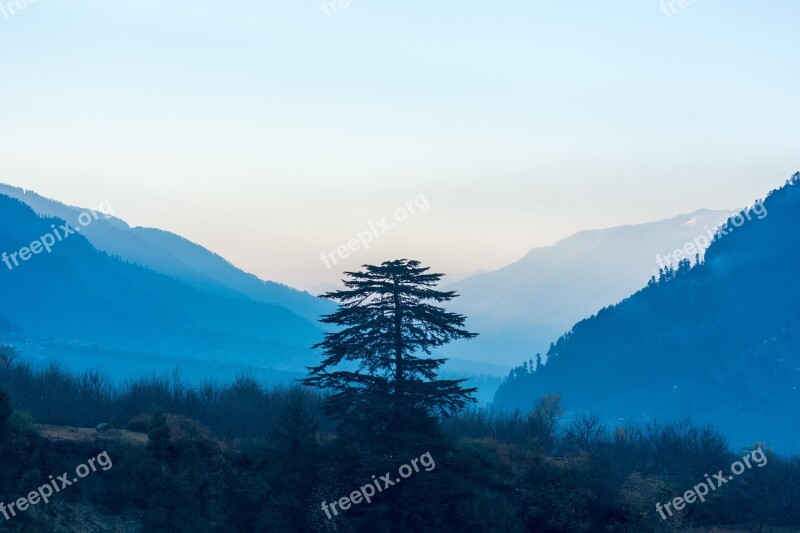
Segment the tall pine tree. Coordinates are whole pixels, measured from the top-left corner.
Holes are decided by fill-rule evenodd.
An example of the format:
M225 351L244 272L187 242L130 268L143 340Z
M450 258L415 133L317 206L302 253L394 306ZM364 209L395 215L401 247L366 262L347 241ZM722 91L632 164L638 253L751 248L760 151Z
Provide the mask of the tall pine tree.
M346 272L345 289L328 293L323 296L338 302L340 307L337 311L322 318L323 322L340 326L337 330L329 333L315 348L322 348L324 356L319 366L309 368L309 377L303 380L304 384L325 389L331 393L326 408L331 415L345 423L361 425L359 429L373 432L392 431L396 439L400 428L410 425L426 426L420 419L435 415L448 415L461 409L472 400L476 389L463 387L464 380L438 380L439 369L446 359L432 357L432 350L457 339L467 339L477 336L463 329L465 317L434 305L451 300L458 295L452 291L439 291L434 288L443 275L430 272L417 261L401 259L374 265L364 265L364 271Z
M304 384L325 389L329 394L326 411L340 422L337 439L333 442L328 455L338 474L336 478L337 487L357 486L376 474L382 473L426 452L443 459L451 447L441 431L438 418L458 411L474 399L472 395L477 389L464 387L464 380L444 380L437 377L445 359L432 356L435 349L457 339L469 339L477 335L464 330L465 317L436 305L456 298L456 292L434 289L443 275L431 273L417 261L401 259L374 265L365 265L360 272L346 272L345 289L323 295L339 303L339 310L322 318L324 322L338 326L316 347L323 349L323 361L310 369ZM421 530L421 524L431 525L432 517L444 517L455 503L467 497L454 487L447 476L426 472L413 480L381 493L369 506L355 506L337 520L345 520L355 530L374 529L375 524L393 524L383 530L403 531ZM339 495L327 492L323 496L331 499Z

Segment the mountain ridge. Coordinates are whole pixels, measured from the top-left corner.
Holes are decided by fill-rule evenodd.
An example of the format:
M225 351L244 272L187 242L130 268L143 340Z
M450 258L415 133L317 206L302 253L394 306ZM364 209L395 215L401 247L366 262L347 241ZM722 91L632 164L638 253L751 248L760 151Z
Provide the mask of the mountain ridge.
M514 369L495 395L495 404L502 408L527 408L539 395L560 393L570 413L599 413L605 422L665 420L689 414L702 422L714 422L739 446L756 437L791 451L800 450L796 427L800 427L800 331L796 325L800 317L800 292L793 267L800 256L800 239L794 230L800 223L800 174L795 174L785 185L724 223L700 264L693 266L685 259L677 269L669 269L630 296L575 324L553 344L543 367L527 364Z
M0 268L0 315L23 331L28 338L44 337L189 358L224 361L298 371L316 359L310 347L322 337L322 331L313 324L280 305L255 301L240 295L224 295L205 291L176 279L96 250L83 234L76 233L53 245L50 253L43 251L12 269ZM7 253L27 247L62 223L61 219L37 215L25 202L0 194L0 242Z
M445 286L449 290L456 290L461 296L451 304L454 310L467 316L467 326L482 335L469 343L458 343L452 347L477 359L491 353L498 359L494 362L514 365L533 357L538 352L545 354L549 345L576 322L625 297L641 287L658 270L657 255L667 254L695 238L699 231L696 227L683 225L689 219L702 226L714 226L723 222L732 211L700 210L657 221L582 231L560 240L553 245L534 248L517 261L494 271L473 276Z
M257 301L280 305L309 321L315 323L321 315L330 312L334 308L331 304L310 294L276 282L262 280L253 274L242 271L225 258L206 248L172 232L155 228L135 227L113 215L109 218L101 218L82 228L83 233L95 248L130 263L141 265L162 274L176 278L202 289L228 296L241 295ZM45 197L33 191L5 184L0 184L0 193L17 199L28 205L38 214L56 217L70 222L75 226L78 215L90 209L72 206Z

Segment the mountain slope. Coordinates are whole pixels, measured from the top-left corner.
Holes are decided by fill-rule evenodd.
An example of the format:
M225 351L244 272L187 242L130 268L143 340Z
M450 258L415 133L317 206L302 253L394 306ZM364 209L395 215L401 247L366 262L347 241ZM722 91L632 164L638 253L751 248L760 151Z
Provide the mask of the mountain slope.
M732 213L724 211L699 210L693 213L651 223L580 232L551 246L533 249L519 261L498 270L470 277L448 285L447 289L459 291L460 296L452 304L453 310L466 315L468 329L481 333L477 339L454 346L454 353L480 361L515 365L534 356L538 352L545 353L549 344L576 322L625 297L644 285L658 269L657 255L665 256L720 224Z
M41 252L11 269L0 263L0 314L23 331L28 338L38 337L105 346L126 350L293 370L300 370L315 359L308 347L321 338L321 331L314 325L280 306L253 301L238 294L225 295L204 291L175 279L99 252L78 232L52 245L52 253ZM59 219L38 216L25 203L0 194L0 252L15 252L57 229L63 222Z
M693 268L683 265L677 272L653 282L629 298L578 323L551 348L547 364L532 373L530 368L517 368L496 394L496 404L506 408L530 406L534 399L546 393L560 393L569 411L600 413L607 421L667 419L687 415L716 424L738 445L761 439L791 451L800 451L800 285L796 279L800 251L800 173L782 188L769 194L761 209L743 212L744 218L731 218L706 253L705 262Z
M130 226L117 217L101 218L82 228L82 233L96 249L131 263L142 265L159 273L179 279L195 287L221 295L234 297L240 294L257 301L279 305L288 309L309 321L316 322L321 315L331 312L334 306L329 302L281 284L262 280L254 275L241 271L222 257L182 237L163 230ZM63 219L77 226L77 218L85 209L69 206L16 187L0 184L0 193L17 199L27 204L38 214Z

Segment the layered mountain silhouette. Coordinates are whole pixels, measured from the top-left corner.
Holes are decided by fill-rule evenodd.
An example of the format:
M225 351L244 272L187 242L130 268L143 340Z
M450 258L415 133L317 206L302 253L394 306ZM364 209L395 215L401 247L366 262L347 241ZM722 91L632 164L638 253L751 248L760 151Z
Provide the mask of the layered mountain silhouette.
M24 261L17 256L16 262L0 263L0 333L36 346L37 351L47 344L57 351L66 346L93 346L98 350L111 347L116 354L127 352L169 358L211 361L300 372L317 358L309 348L323 335L317 325L283 306L265 301L272 294L275 300L296 304L304 314L314 312L314 297L276 284L249 282L246 273L234 274L224 260L174 235L156 231L134 231L116 219L104 220L102 216L88 225L70 224L76 231L64 239L63 219L40 215L23 202L0 193L0 251L9 255L58 230L63 240ZM255 299L224 282L241 283L262 296ZM96 249L84 235L91 233L93 242L100 242L118 258ZM130 260L136 255L145 266L123 260L122 253ZM67 219L75 213L71 210L64 214Z
M225 296L246 296L256 301L279 305L312 322L316 322L322 314L330 313L336 307L327 301L279 283L262 280L256 276L242 271L217 254L178 235L159 229L129 226L126 222L116 217L112 216L94 221L82 229L82 233L96 249L118 257L124 261L141 265L159 273L179 279L188 284L205 291ZM88 209L69 206L17 187L0 184L0 193L20 200L31 207L37 214L59 218L77 226L77 218Z
M800 252L800 174L796 174L784 187L770 193L764 202L726 221L699 265L693 267L686 261L665 273L628 298L578 323L549 350L547 363L537 369L534 362L515 369L496 394L496 405L507 408L528 408L541 395L558 392L570 413L596 413L609 424L622 424L626 421L666 420L689 415L700 421L714 422L738 446L759 438L783 450L800 451L800 290L797 269Z
M534 357L537 352L545 354L550 344L575 323L620 300L642 287L659 268L657 256L662 256L664 265L677 260L666 257L696 239L700 245L699 255L710 240L697 237L713 234L714 228L723 223L732 212L725 211L701 210L656 222L580 232L551 246L533 249L520 260L498 270L469 277L449 284L446 289L455 290L461 295L450 305L454 310L467 316L468 329L481 333L479 337L467 343L457 343L451 348L463 357L513 366Z

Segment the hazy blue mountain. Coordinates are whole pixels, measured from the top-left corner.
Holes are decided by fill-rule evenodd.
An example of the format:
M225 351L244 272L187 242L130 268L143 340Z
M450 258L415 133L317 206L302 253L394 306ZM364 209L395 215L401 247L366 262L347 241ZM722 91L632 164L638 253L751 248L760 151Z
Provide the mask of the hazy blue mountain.
M796 174L786 186L769 194L763 205L757 204L741 218L731 218L706 253L705 262L693 268L686 264L652 282L634 295L578 323L551 348L547 364L534 371L528 365L515 369L496 395L496 404L505 407L529 407L535 398L548 393L560 393L569 411L599 413L607 421L668 419L688 414L722 428L737 446L759 438L784 450L800 451L800 289L797 272L800 253L800 174Z
M459 291L460 297L453 301L450 308L467 316L467 327L481 335L473 341L455 343L444 352L475 360L500 364L515 365L534 357L537 352L545 354L551 342L576 322L625 297L644 285L658 269L657 255L664 257L722 223L732 212L700 210L695 212L656 222L580 232L551 246L533 249L520 260L501 269L477 275L449 284L446 289Z
M130 226L121 219L114 217L107 218L103 217L82 228L82 233L96 249L126 261L144 266L156 272L177 278L193 286L222 295L234 296L238 293L257 301L280 305L308 320L316 322L321 315L332 311L335 307L329 302L279 283L264 281L253 275L242 271L220 256L182 237L163 230ZM77 226L77 217L88 209L69 206L16 187L0 184L0 193L20 200L28 205L38 214L60 218Z
M454 284L466 279L482 274L490 272L490 271L482 269L470 272L463 272L447 273L443 278L443 283L447 285Z
M299 371L317 358L308 348L322 337L317 326L281 306L251 300L231 290L226 294L204 290L174 278L106 254L95 249L83 235L85 227L54 245L50 254L44 251L11 269L0 262L0 313L4 318L0 323L10 323L20 328L28 341L36 339L81 345L93 345L134 352L144 352L163 356L267 367L280 370ZM38 215L26 204L0 194L0 251L10 255L55 230L63 236L62 220Z

